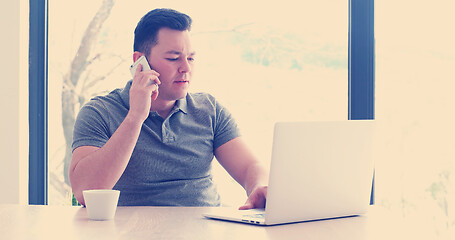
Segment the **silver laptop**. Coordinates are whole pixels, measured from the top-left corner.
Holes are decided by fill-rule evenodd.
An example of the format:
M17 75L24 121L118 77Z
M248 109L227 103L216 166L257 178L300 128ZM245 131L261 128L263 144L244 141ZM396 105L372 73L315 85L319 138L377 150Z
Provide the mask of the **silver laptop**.
M349 121L304 122L284 122L276 123L274 133L268 190L265 209L239 210L223 207L215 208L210 212L203 215L208 218L262 225L271 225L361 215L366 213L370 202L373 175L372 144L374 129L374 120L351 120Z

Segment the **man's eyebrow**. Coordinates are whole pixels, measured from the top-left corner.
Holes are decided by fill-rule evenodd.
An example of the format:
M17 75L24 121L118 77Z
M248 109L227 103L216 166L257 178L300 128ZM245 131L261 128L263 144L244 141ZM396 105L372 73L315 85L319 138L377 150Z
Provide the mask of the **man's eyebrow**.
M170 50L164 53L168 54L181 55L182 55L182 52L174 50ZM190 56L194 56L196 53L197 52L192 52L188 55Z

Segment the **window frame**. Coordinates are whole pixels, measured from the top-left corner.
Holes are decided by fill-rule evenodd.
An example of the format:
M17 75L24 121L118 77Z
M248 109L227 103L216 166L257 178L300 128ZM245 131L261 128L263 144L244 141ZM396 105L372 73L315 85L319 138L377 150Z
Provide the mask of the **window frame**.
M30 8L29 61L29 158L29 204L48 205L48 155L47 151L48 143L48 137L47 133L48 123L47 116L48 112L47 105L48 94L47 90L48 80L47 68L48 64L48 0L29 0ZM348 57L348 120L369 119L374 119L375 83L375 57L374 22L374 0L349 0L349 35L348 46L349 50ZM374 178L371 195L370 204L374 204Z
M375 113L375 43L374 20L374 0L350 0L349 5L349 38L348 45L349 49L348 60L348 89L348 120L359 120L374 119ZM373 180L370 200L370 204L374 204L374 190L375 173L373 173Z
M47 0L30 0L29 3L29 61L29 204L38 205L48 205L48 181L47 124L47 102L48 96L47 87L48 77L47 73L48 53L48 43L47 39L48 33L48 4Z

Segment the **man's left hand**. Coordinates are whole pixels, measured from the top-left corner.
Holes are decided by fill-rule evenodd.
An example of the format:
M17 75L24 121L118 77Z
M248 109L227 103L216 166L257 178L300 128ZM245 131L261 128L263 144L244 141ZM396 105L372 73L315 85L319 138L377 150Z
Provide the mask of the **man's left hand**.
M256 208L265 208L267 192L267 186L261 186L254 189L249 196L247 200L243 206L239 207L239 210L244 210Z

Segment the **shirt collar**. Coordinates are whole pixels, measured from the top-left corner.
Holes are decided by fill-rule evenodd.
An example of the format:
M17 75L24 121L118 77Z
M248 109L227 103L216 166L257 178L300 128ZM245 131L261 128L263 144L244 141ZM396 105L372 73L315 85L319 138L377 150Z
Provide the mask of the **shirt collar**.
M187 101L188 93L187 96L181 99L178 99L175 104L174 108L175 110L179 110L186 114L187 112Z
M123 89L120 94L122 99L124 103L127 107L129 110L129 92L132 84L132 80L129 80L126 85ZM188 107L187 105L187 101L188 93L187 96L181 99L178 99L175 104L174 107L174 111L178 111L179 110L186 114L187 112Z

